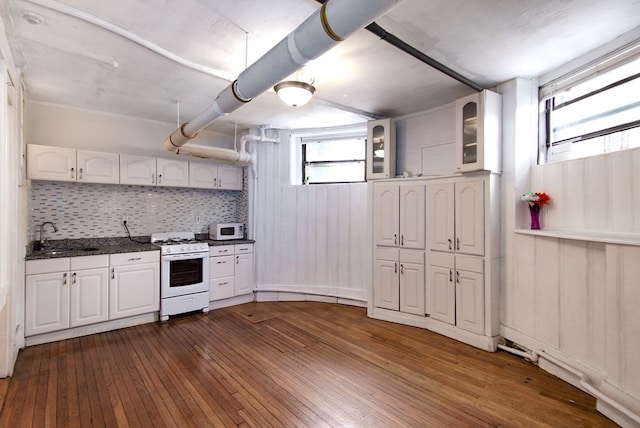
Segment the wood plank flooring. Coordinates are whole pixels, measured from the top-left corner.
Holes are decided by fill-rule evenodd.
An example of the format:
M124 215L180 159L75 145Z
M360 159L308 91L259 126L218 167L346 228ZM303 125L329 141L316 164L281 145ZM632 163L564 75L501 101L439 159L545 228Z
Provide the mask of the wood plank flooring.
M369 319L365 309L333 304L306 302L249 303L248 304L95 335L26 348L19 355L14 376L6 383L6 397L0 415L0 427L272 427L289 426L312 427L421 427L461 426L486 427L607 427L616 425L597 412L594 399L521 359L505 352L488 353L421 329Z

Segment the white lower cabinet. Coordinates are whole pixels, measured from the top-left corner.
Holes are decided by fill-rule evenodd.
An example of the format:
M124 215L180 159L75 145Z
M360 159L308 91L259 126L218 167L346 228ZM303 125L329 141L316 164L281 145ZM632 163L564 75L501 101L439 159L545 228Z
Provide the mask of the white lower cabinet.
M25 318L25 335L30 336L104 321L108 320L108 265L109 259L107 255L90 256L26 261Z
M252 293L254 288L253 244L231 244L210 247L210 301L222 300L236 296Z
M376 307L425 316L425 290L424 251L409 250L379 247L376 252L374 279L374 295Z
M484 262L483 258L477 257L431 252L429 257L430 305L430 315L432 319L442 321L473 333L484 334Z
M140 252L114 254L110 255L109 311L109 319L115 319L152 312L159 310L160 296L160 255L158 251Z

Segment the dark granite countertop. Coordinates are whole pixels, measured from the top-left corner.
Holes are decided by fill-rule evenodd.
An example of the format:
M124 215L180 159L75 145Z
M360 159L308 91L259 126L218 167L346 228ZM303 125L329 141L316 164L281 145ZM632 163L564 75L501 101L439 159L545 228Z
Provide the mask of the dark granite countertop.
M142 236L131 239L122 237L112 238L96 238L74 239L50 240L48 247L44 250L33 249L39 245L34 241L28 246L25 260L34 260L67 257L74 257L94 255L113 254L131 252L154 251L159 251L161 247L151 244L149 236ZM246 239L238 240L216 241L207 239L209 235L200 235L196 237L210 246L232 245L239 244L252 244L256 241Z
M28 246L25 260L34 260L56 258L111 254L131 252L156 251L161 250L158 246L150 244L148 235L147 237L134 237L132 241L128 238L97 238L75 239L50 240L48 246L43 250L33 249L37 246L37 242L33 242Z

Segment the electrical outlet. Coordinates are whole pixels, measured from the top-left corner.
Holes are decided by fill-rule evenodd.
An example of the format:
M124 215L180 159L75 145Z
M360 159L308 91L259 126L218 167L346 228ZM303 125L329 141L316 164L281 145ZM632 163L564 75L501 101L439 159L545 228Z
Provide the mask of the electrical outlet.
M122 215L121 219L122 223L126 223L124 222L128 223L128 216L124 215Z

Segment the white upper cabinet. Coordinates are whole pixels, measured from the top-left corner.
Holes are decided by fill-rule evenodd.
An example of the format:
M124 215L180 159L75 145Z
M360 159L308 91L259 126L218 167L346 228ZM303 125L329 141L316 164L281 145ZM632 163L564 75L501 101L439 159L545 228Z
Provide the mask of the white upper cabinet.
M482 170L488 170L499 172L501 168L500 148L501 144L501 122L502 106L501 95L487 90L475 93L456 101L456 167L458 171L463 172Z
M136 155L120 154L120 184L145 185L156 185L156 157L140 156Z
M239 167L231 165L221 164L218 166L218 170L217 174L218 178L218 188L228 190L242 190L243 182L243 169Z
M189 171L189 186L195 188L202 188L213 189L217 188L218 165L216 164L200 162L190 162Z
M29 144L27 147L27 177L30 179L60 181L76 181L76 149L66 148Z
M74 149L31 144L27 148L27 178L38 180L67 181L74 181L92 183L108 183L115 184L119 183L119 154L93 151L78 150Z
M405 248L424 249L425 245L425 184L385 184L375 186L374 204L375 240L377 246L397 246Z
M366 171L366 180L390 178L394 178L396 173L395 169L396 165L395 152L395 123L390 119L382 119L368 122L367 138Z
M77 182L119 184L120 180L119 155L115 153L111 153L91 151L77 150Z
M176 187L189 187L189 162L185 160L158 158L156 159L157 183L158 186Z
M484 183L482 179L452 183L450 182L430 184L428 204L429 210L429 250L452 252L476 255L484 255L484 225Z
M226 190L242 190L243 184L243 168L231 165L199 162L190 162L189 181L190 187Z

